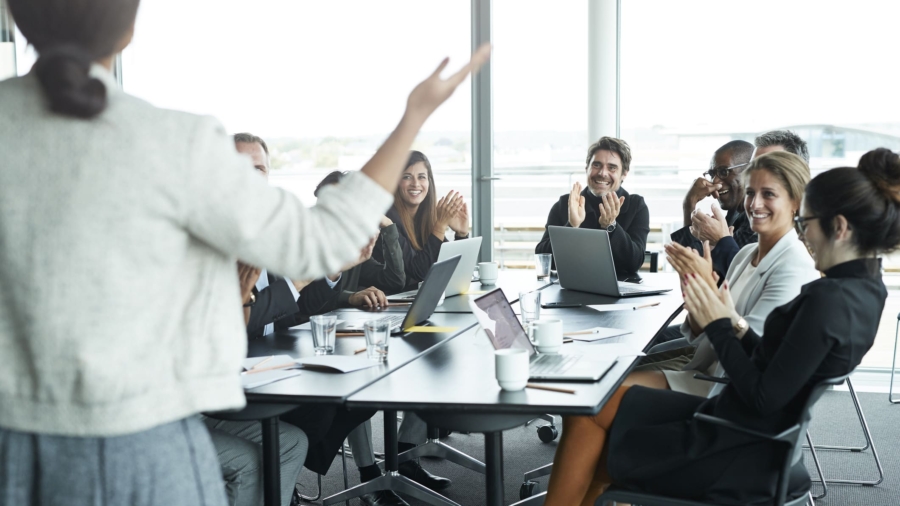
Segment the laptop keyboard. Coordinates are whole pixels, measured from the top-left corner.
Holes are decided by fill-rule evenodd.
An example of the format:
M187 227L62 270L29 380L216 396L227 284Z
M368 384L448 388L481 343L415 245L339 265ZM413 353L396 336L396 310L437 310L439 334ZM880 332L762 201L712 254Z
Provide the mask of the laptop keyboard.
M637 293L645 291L641 289L622 286L620 284L619 289L620 293Z
M530 374L533 376L539 376L553 374L559 374L563 373L573 366L581 357L580 355L546 354L542 355L530 363Z

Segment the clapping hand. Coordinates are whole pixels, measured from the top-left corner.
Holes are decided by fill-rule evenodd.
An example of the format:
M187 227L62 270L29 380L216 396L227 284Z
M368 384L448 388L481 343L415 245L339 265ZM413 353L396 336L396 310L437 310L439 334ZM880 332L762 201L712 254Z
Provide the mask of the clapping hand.
M243 304L249 303L252 291L256 284L261 273L261 269L239 262L238 263L238 274L240 286L241 299Z
M470 61L458 71L446 79L442 79L440 75L449 63L449 58L445 58L431 75L413 89L408 98L407 105L407 115L414 117L417 121L424 122L443 102L447 100L470 73L475 73L486 63L490 56L491 48L490 43L484 43L472 55Z
M713 269L709 243L704 241L702 257L695 249L688 248L676 243L671 243L664 246L668 261L679 274L682 279L692 274L696 274L703 280L713 289L717 289L718 276Z
M711 322L724 318L729 318L734 325L740 318L737 314L726 281L718 291L712 288L697 275L692 274L682 279L685 306L694 322L701 328L705 328Z
M581 194L582 188L580 183L576 181L571 191L568 202L568 210L569 224L574 228L578 228L584 221L586 216L585 205L585 198Z
M439 239L443 240L446 229L454 220L458 220L457 215L462 207L465 205L461 195L457 192L451 190L446 196L441 198L436 205L435 212L435 222L433 232Z
M692 220L690 230L692 235L701 241L708 241L711 246L715 246L719 240L732 234L732 229L728 226L726 216L717 202L714 202L711 208L713 215L709 216L704 213L696 211L691 215Z
M467 236L469 232L469 217L467 207L467 205L463 202L456 214L449 223L450 228L452 229L457 236Z
M617 196L615 192L609 191L601 198L601 202L599 206L599 224L602 230L608 228L616 219L624 202L624 196L621 197Z

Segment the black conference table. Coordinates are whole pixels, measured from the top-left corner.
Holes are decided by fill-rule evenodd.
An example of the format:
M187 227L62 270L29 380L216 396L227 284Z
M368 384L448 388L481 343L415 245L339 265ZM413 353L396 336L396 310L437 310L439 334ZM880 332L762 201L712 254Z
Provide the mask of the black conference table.
M494 349L480 328L472 327L459 336L403 368L350 396L346 404L348 408L380 409L393 413L399 410L413 410L428 423L437 427L485 433L485 453L487 472L487 505L492 506L503 504L502 431L517 426L538 415L548 413L563 415L593 415L599 411L637 362L637 356L620 358L599 382L554 382L550 385L575 390L575 394L528 389L517 392L504 392L498 387L494 374ZM668 294L621 299L563 290L556 284L542 288L542 301L557 300L587 304L624 304L635 306L658 302L657 306L629 311L599 312L589 308L542 309L541 317L561 318L566 332L598 326L622 328L633 332L625 336L590 343L578 342L565 345L565 351L576 351L588 357L611 358L608 345L614 344L634 350L647 350L659 332L666 327L679 312L682 305L677 275L645 276L654 283L677 288Z

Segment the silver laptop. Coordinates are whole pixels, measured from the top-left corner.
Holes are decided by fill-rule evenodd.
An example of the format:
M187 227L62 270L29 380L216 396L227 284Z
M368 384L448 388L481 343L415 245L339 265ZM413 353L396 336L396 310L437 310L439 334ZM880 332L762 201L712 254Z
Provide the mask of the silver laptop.
M603 360L587 358L580 354L572 353L540 354L536 351L506 298L502 290L498 288L474 300L469 301L472 311L492 343L495 349L520 348L528 351L530 358L530 379L537 380L581 381L598 382L615 363L617 359Z
M671 289L638 288L618 281L615 268L608 232L604 230L586 229L568 227L548 226L549 232L560 285L562 288L615 297L630 297L651 295L671 291Z
M481 236L468 239L446 242L441 245L438 262L457 256L461 257L459 263L450 280L444 293L445 298L466 293L471 286L474 269L476 265L482 242ZM387 300L395 302L405 302L414 300L419 290L412 290L389 296Z
M427 322L434 312L449 281L460 260L460 256L456 256L432 265L423 282L420 296L415 298L407 313L399 315L395 314L386 316L380 318L376 315L366 314L361 317L350 319L338 325L337 329L342 332L355 331L363 331L363 326L366 321L374 319L387 319L391 326L391 333L398 333L406 331L410 328Z

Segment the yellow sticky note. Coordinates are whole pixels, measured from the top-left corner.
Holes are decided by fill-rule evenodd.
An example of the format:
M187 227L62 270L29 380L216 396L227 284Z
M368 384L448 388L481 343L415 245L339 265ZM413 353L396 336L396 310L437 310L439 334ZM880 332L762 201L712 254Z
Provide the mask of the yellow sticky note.
M406 332L436 333L447 333L456 331L459 327L449 327L427 326L414 326L403 330Z
M473 290L465 292L466 295L479 295L487 293L487 291L481 290Z

